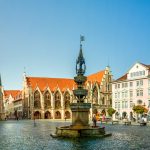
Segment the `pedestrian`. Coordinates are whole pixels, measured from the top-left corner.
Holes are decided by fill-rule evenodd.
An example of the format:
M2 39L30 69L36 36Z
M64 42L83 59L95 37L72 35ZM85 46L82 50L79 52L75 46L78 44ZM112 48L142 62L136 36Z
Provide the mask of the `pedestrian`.
M92 119L93 123L93 127L96 127L96 121L97 123L96 115L94 114Z
M102 121L105 121L105 114L103 114L102 117Z
M67 119L66 114L64 118L65 118L65 122L66 121L66 117Z

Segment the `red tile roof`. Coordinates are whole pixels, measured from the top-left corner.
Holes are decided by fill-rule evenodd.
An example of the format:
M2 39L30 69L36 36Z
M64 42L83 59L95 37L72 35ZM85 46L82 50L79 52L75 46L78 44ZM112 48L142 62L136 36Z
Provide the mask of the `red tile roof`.
M68 88L72 90L73 88L74 86L75 88L75 83L73 79L57 78L52 78L36 77L25 77L27 78L27 82L28 86L29 86L33 87L31 88L35 90L36 87L39 87L41 91L45 91L43 90L48 87L53 91L55 91L57 87L59 87L61 91L65 91Z
M20 91L18 90L4 90L4 94L6 98L7 96L7 99L10 95L14 98L17 96Z
M88 76L87 75L87 80L91 82L96 82L101 83L103 77L105 73L105 70L101 70L103 71L100 71L94 74L92 74Z
M65 91L68 87L71 90L76 87L76 84L73 79L61 78L53 78L37 77L26 77L28 86L32 86L30 87L34 90L37 88L35 87L39 87L41 91L43 91L48 87L53 91L55 91L57 87L62 91ZM102 71L101 71L97 73L90 75L87 77L87 81L93 82L98 81L96 82L101 83L103 76L105 72L105 70L104 70Z
M123 81L127 79L127 74L124 75L116 80L114 81Z

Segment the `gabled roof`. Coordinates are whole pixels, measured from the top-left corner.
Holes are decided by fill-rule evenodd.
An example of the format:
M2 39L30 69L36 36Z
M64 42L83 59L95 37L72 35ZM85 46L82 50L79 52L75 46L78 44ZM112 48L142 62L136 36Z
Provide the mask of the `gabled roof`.
M126 74L114 81L114 82L118 81L122 81L127 80L127 72ZM144 63L138 63L148 68L150 72L150 65L142 64Z
M37 87L42 91L46 90L45 89L49 87L50 89L50 90L54 91L58 88L62 91L66 91L64 90L69 89L71 90L76 87L76 82L75 84L74 79L62 78L54 78L38 77L26 77L27 81L27 85L33 89L34 91ZM87 77L87 81L94 82L96 82L101 83L104 73L105 75L105 70L101 71L100 71L94 74L92 74L88 76Z
M103 71L100 71L96 73L92 74L88 76L87 77L87 81L94 82L102 83L101 82L103 77L105 73L105 70L101 70Z
M145 65L147 64L139 63L146 67L150 70L150 65Z
M21 90L4 90L4 94L7 99L10 95L14 98L17 96L20 91Z
M122 81L127 80L127 72L126 74L114 81L114 82L118 81Z
M26 77L28 86L33 87L31 88L35 90L37 86L38 87L39 87L41 91L43 91L48 87L53 91L55 91L57 87L62 91L65 91L68 87L71 91L75 85L75 83L73 79L57 78L53 78L37 77Z

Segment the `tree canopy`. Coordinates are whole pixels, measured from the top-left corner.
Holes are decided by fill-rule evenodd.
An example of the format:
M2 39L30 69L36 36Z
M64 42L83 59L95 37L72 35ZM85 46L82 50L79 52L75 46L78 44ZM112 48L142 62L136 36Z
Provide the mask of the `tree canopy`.
M147 110L144 106L140 105L135 106L133 107L133 111L137 113L137 114L141 114L146 113L148 112L148 108Z
M110 107L110 109L109 107L107 111L110 117L111 116L116 112L116 110Z

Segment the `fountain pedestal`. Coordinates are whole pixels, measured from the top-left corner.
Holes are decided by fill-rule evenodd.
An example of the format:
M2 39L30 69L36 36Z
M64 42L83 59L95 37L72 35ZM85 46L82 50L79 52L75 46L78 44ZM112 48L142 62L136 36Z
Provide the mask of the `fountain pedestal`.
M91 103L73 103L71 104L72 118L72 123L71 127L74 128L85 128L89 127L89 111L91 107Z

